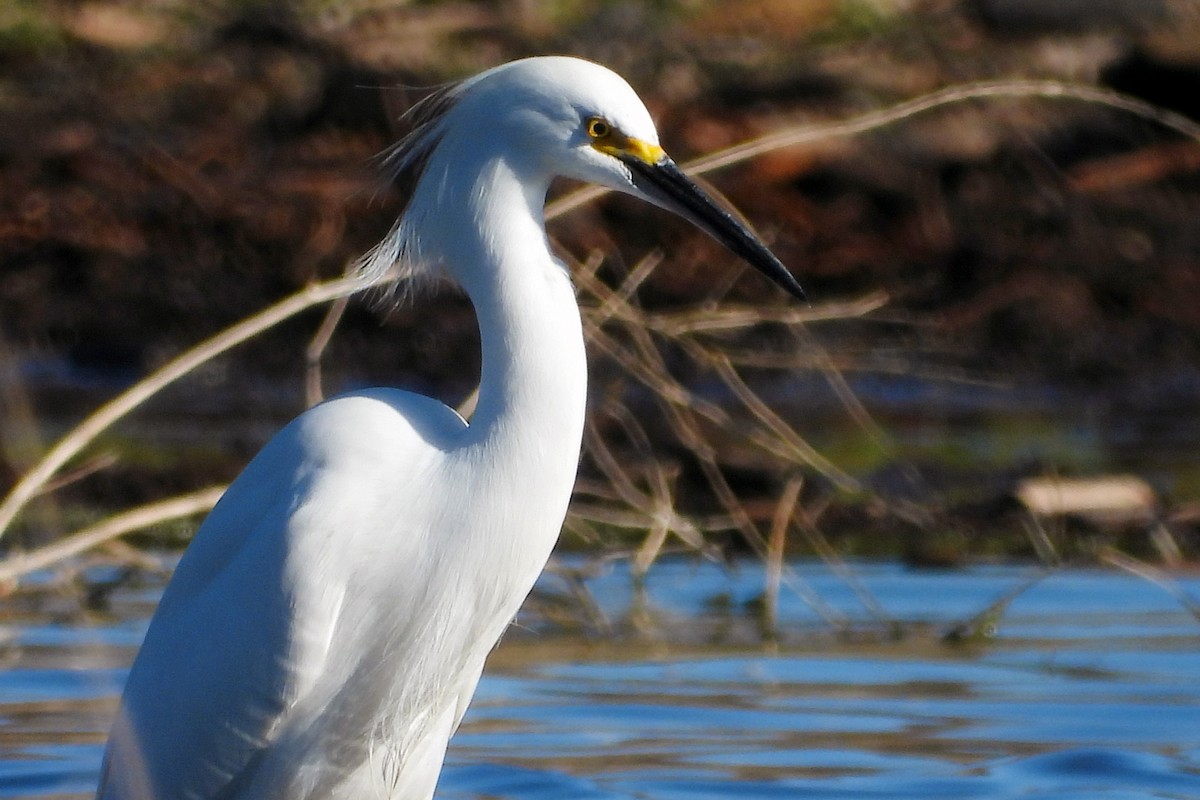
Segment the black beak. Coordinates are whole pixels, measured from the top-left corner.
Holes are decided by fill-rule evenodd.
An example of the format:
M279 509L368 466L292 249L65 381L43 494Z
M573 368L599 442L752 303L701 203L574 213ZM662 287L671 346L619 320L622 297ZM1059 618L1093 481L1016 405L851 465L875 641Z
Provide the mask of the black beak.
M802 300L807 299L804 290L789 271L751 230L683 173L673 160L665 156L656 163L648 163L634 155L620 157L631 171L635 187L656 205L683 216L794 296Z

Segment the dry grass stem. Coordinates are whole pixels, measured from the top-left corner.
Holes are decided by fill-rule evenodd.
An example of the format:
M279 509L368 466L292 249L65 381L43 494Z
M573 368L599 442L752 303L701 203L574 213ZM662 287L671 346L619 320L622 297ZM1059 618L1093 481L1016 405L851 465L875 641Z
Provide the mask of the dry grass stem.
M830 569L838 577L847 585L870 614L878 621L888 623L893 621L879 601L864 583L832 546L816 524L823 509L800 509L797 514L796 524L804 535L806 541L813 550Z
M1112 566L1155 584L1175 598L1187 611L1200 621L1200 603L1187 592L1175 581L1161 570L1138 559L1120 552L1110 547L1105 547L1100 554L1100 559Z
M821 473L841 489L848 492L863 493L862 484L822 456L756 394L742 378L727 358L719 354L710 354L709 359L726 385L764 427L753 437L761 444L767 444L773 440L789 449L791 457Z
M45 483L40 489L35 496L52 493L111 467L118 463L119 459L116 453L105 452L88 459L75 468Z
M1151 121L1193 140L1200 141L1200 124L1185 116L1118 92L1087 85L1048 80L1001 80L976 82L953 86L845 120L826 123L806 123L785 128L690 161L682 165L688 174L701 175L751 160L764 154L821 140L858 135L885 127L929 111L970 101L985 99L1066 99L1120 110ZM552 220L601 197L610 190L590 186L567 194L546 206L546 220Z
M71 459L106 429L165 387L218 355L308 308L361 289L361 283L353 278L310 285L279 302L232 326L185 352L99 408L62 438L15 484L0 506L0 537L29 500L39 493L47 482Z
M863 317L886 306L889 300L887 293L876 291L859 298L843 301L832 301L803 307L789 306L739 308L730 306L708 307L662 314L647 313L640 316L646 327L664 336L679 337L700 333L736 332L759 325L772 324L791 327L810 323Z
M306 404L310 407L320 403L324 398L322 383L322 357L338 326L348 306L349 298L344 296L334 300L305 351L305 390Z
M793 476L788 481L777 503L770 531L766 563L765 597L765 612L768 625L773 629L777 626L779 594L783 575L786 535L804 484L802 476Z
M1151 121L1191 139L1200 141L1200 124L1185 116L1154 105L1129 95L1088 85L1049 80L1001 80L976 82L952 86L882 109L837 122L800 125L783 129L689 162L685 168L699 175L744 162L767 153L824 139L853 136L885 127L929 111L980 99L1067 99L1120 110Z
M12 555L0 563L0 585L8 585L29 573L49 566L130 532L173 520L205 513L214 506L227 487L218 486L134 508L114 515L51 544L29 552Z

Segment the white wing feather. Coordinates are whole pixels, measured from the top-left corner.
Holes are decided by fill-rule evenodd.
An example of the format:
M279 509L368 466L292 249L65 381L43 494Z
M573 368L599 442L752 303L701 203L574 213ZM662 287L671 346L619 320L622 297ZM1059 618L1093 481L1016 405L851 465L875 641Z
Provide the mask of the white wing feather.
M369 680L372 656L392 638L387 632L421 621L414 565L424 563L412 547L433 538L424 529L438 522L423 511L421 497L431 495L445 452L466 425L452 410L428 398L391 389L334 399L305 413L277 435L238 477L196 534L164 596L131 672L106 756L100 798L302 797L344 779L367 755L380 706L400 676L386 675ZM375 577L350 568L363 562L363 546L388 549L376 555L394 585L391 608L364 608L354 599L379 595L361 589ZM394 536L357 542L356 527L377 531L386 518ZM338 729L320 750L305 750L299 741ZM281 756L290 751L305 752L305 762L282 764ZM349 673L363 678L346 684Z

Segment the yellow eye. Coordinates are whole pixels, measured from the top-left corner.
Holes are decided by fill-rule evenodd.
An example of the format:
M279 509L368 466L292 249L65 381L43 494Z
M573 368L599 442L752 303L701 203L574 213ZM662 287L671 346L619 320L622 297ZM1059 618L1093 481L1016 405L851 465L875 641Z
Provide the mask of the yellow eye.
M610 124L601 118L593 117L587 121L587 131L589 136L594 139L600 139L608 137L612 132L612 128Z

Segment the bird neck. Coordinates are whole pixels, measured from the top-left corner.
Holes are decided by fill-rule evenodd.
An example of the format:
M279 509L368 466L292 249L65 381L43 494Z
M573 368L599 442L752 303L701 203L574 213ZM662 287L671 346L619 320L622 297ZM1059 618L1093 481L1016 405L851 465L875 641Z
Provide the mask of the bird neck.
M457 222L453 239L444 244L445 266L466 291L475 308L481 337L482 363L478 404L471 423L472 439L491 448L496 457L526 476L530 490L563 495L563 510L573 484L582 434L586 389L586 364L579 310L567 269L550 251L544 228L543 208L549 180L519 173L503 159L478 164L476 184L451 204L465 216Z

